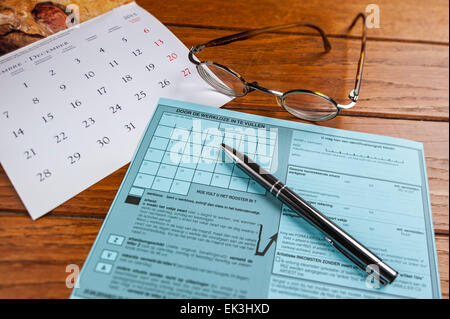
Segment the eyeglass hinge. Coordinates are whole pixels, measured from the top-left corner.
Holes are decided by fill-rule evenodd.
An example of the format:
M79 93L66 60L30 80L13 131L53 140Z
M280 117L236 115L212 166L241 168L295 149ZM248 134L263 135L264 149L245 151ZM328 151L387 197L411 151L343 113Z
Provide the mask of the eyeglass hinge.
M356 93L354 88L350 93L349 96L349 100L350 98L353 102L357 102L357 101L359 97Z
M194 47L192 47L190 51L194 53L198 53L205 48L206 45L205 44L202 44L198 45Z
M254 87L258 87L258 82L255 81L251 83L248 83L248 87L249 91L247 92L251 92L257 89Z

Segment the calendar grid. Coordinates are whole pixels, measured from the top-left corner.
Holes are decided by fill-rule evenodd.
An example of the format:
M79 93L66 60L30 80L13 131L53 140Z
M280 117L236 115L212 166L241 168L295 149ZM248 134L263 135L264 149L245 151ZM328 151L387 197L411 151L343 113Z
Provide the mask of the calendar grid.
M232 190L264 195L267 191L238 168L235 164L230 162L221 151L220 143L225 143L234 147L248 156L266 169L270 169L277 136L271 133L263 144L257 136L247 135L237 129L234 132L232 127L218 121L201 120L202 125L206 122L206 127L196 127L192 124L195 117L191 118L171 113L164 112L161 117L150 142L144 159L138 171L126 201L132 204L138 204L138 200L132 197L141 198L146 188L181 195L187 195L192 184L212 186ZM261 158L265 158L265 162L261 162ZM180 126L174 124L180 122Z

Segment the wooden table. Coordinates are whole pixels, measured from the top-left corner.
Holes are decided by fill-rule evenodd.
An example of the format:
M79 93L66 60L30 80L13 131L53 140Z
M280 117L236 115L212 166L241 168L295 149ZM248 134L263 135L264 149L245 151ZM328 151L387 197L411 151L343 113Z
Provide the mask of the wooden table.
M381 16L380 29L368 29L367 59L360 99L357 106L336 119L319 125L410 139L424 143L443 296L449 298L449 79L449 5L447 0L407 1L378 0ZM320 54L320 38L307 30L295 29L209 50L200 56L227 65L267 87L282 90L301 88L321 91L344 102L353 85L360 43L358 26L349 36L345 30L357 13L365 10L368 1L299 1L238 0L232 1L210 0L170 1L143 0L138 3L167 25L188 47L221 36L245 29L298 21L307 21L320 25L330 37L333 50L327 55ZM67 202L37 221L32 221L0 165L0 298L67 298L71 291L65 285L67 264L83 264L127 169L124 167ZM225 105L227 109L292 120L296 120L276 104L275 100L269 95L254 92Z

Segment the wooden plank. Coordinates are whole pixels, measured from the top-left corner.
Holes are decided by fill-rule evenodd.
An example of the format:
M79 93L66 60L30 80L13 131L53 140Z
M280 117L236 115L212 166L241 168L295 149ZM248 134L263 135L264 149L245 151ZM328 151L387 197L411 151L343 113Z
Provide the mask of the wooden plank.
M441 280L441 284L442 298L449 298L449 240L448 236L436 236L436 246L438 258L439 268L439 272Z
M98 220L74 218L63 218L47 217L34 222L24 216L13 216L0 213L0 274L0 298L67 298L70 294L71 290L66 287L65 282L67 276L66 265L73 264L82 266L100 228L102 221ZM443 296L448 299L448 261L449 243L448 236L437 236L437 247Z
M315 0L303 1L291 0L287 1L265 0L236 0L232 1L210 0L171 1L137 0L139 4L163 22L169 24L176 24L241 29L256 28L273 25L284 24L300 21L314 23L322 27L327 34L344 35L353 18L360 12L366 12L366 7L370 2L362 0L348 1L325 1ZM445 0L413 1L402 2L387 0L380 0L375 2L380 8L380 27L370 29L368 35L373 38L410 40L411 41L431 41L449 43L449 32L447 27L449 23L449 3Z
M306 21L318 24L331 36L345 36L347 28L357 13L362 12L370 13L372 9L368 8L368 3L360 0L350 2L322 1L318 0L310 1L241 0L228 2L216 0L206 2L201 0L186 1L140 0L139 4L152 13L163 22L172 25L178 25L239 30L277 24L282 24L300 21ZM399 1L380 0L375 4L379 7L380 15L380 25L369 29L369 39L377 39L448 44L448 1L442 0L430 0L425 2L413 1L400 5ZM55 25L56 21L55 17L41 13L39 21L45 25L39 27L31 13L34 3L27 6L22 5L15 8L7 8L11 3L5 3L6 16L11 15L14 9L19 10L13 19L3 17L3 25L0 17L0 50L1 54L35 41L41 37L50 34L50 29L61 29L64 25ZM74 1L79 7L81 21L91 18L119 5L132 0L111 0L98 5L90 1ZM63 5L67 5L68 1L56 0L53 2ZM353 36L359 35L360 27L352 32ZM373 21L368 14L368 22ZM299 28L296 32L306 32ZM11 28L18 32L10 33Z
M278 36L270 34L220 47L206 49L197 56L202 60L212 61L228 66L239 73L249 82L257 81L262 86L284 92L294 89L305 89L322 92L342 104L349 104L348 94L354 88L356 68L359 57L361 44L359 40L339 39L331 39L332 50L324 55L320 37L289 35ZM447 46L406 43L400 45L397 43L372 41L367 44L366 62L359 101L355 107L341 113L354 115L425 120L423 119L449 121L449 52ZM200 30L172 27L171 30L189 47L196 45L221 36L229 35L230 31L208 30ZM246 109L261 109L266 110L268 106L275 109L277 105L274 96L258 92L253 92L246 97L237 99L229 104L236 106L240 105Z
M27 216L12 216L0 214L0 274L0 298L65 298L69 297L71 290L66 287L65 282L67 276L66 269L67 265L74 264L82 266L101 226L102 220L59 218L44 218L32 223Z
M424 143L432 207L434 225L436 233L443 234L449 234L449 212L448 208L449 184L449 147L448 142L449 128L448 123L424 121L394 120L341 116L331 121L323 123L324 126L345 128L349 130L413 139ZM53 215L78 216L103 218L107 212L125 174L127 167L124 167L109 176L57 208L52 213ZM25 209L7 177L2 169L0 169L0 211L24 213ZM266 112L250 110L247 112L262 114L283 119L294 119L287 112L279 111L275 112L271 111Z

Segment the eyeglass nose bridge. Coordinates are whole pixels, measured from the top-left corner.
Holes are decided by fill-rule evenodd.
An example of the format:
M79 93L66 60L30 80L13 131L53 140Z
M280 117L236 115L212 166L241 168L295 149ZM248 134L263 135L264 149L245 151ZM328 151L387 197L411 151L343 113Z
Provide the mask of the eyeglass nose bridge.
M259 86L257 82L256 81L251 83L246 83L247 87L249 88L249 92L252 91L256 90L273 95L279 98L283 95L283 93L278 91L273 90Z

